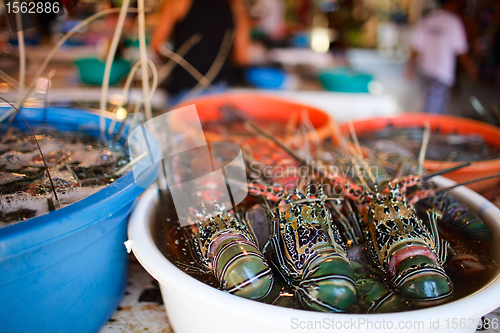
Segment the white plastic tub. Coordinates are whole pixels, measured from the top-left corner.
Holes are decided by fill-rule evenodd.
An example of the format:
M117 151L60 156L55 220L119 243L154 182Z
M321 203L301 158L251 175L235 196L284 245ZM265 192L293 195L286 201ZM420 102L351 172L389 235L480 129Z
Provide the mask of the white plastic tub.
M134 254L147 271L160 283L163 298L170 323L176 333L211 332L223 333L244 332L254 333L261 332L295 332L300 331L323 332L462 332L475 332L477 323L481 317L500 306L500 272L485 286L473 294L453 302L429 308L399 313L365 315L324 313L283 308L241 298L208 286L184 273L167 260L158 249L153 240L151 232L152 218L158 197L156 189L150 189L143 196L131 217L128 232ZM460 187L451 192L465 203L482 218L490 227L496 240L494 252L500 254L500 210L480 195L464 187ZM445 186L453 185L452 181L436 176L438 184ZM492 329L500 323L492 322Z

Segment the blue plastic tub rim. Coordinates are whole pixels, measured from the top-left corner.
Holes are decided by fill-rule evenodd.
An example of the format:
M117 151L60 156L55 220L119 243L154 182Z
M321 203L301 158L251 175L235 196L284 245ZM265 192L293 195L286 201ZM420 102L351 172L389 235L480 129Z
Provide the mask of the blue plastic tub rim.
M83 199L58 210L11 225L0 228L0 257L8 257L26 251L30 248L56 239L66 234L74 232L83 227L89 226L108 216L112 215L114 211L119 210L124 205L132 201L145 190L135 184L133 174L129 171L118 179L97 192ZM92 124L97 126L86 127L89 134L98 133L99 115L93 112L79 110L67 108L52 108L47 108L46 122L55 127L61 123L61 127L69 129L71 123L81 123L86 121L86 125ZM43 110L39 108L24 108L20 111L32 126L43 119ZM156 165L152 165L144 174L148 182L153 183L157 176L158 172ZM104 212L98 209L88 209L89 207L98 205L103 206L115 204L119 197L122 204L111 211ZM24 123L19 115L13 123L22 128ZM0 114L5 112L10 108L0 108ZM80 212L85 209L86 213L83 219ZM111 124L111 119L106 118L107 125ZM81 130L81 126L73 125L77 130ZM30 233L33 237L26 237Z

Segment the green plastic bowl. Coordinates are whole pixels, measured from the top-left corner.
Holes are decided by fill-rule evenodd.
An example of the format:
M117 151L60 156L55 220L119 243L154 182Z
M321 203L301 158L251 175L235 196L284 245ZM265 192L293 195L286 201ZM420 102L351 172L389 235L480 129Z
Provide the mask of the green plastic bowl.
M329 91L355 93L365 93L369 92L368 87L369 84L373 79L372 75L365 73L356 71L347 67L338 67L334 68L328 68L319 72L318 78L325 89Z
M81 81L86 84L93 85L102 85L105 68L105 63L100 60L96 58L86 58L74 61L78 68ZM129 73L130 69L130 64L127 60L119 58L114 60L111 69L109 81L109 85L113 85L119 82L123 77Z

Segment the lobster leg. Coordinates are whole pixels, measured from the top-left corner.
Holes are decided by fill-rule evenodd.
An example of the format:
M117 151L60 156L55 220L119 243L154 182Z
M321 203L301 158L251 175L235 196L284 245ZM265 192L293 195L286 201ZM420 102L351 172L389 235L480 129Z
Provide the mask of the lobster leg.
M440 238L438 233L437 222L441 217L441 213L440 213L435 210L426 210L427 218L429 222L431 231L431 235L434 243L436 252L439 261L443 266L446 261L449 244L446 240Z
M380 313L399 312L408 309L408 304L400 296L390 289L383 283L373 277L373 272L364 263L354 260L350 260L352 266L354 270L358 295L360 299L361 305L365 308L367 313Z

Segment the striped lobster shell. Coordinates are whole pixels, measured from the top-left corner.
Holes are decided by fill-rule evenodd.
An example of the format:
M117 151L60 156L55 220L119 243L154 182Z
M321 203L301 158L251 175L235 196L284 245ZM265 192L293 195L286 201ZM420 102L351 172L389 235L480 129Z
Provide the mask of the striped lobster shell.
M343 312L350 308L356 298L356 288L353 270L345 254L337 229L333 226L331 213L325 207L326 196L321 193L319 198L311 198L309 192L305 195L296 189L293 196L288 195L281 201L287 208L281 205L276 209L269 212L272 228L271 236L264 247L265 254L283 277L292 287L302 304L308 309L327 312Z
M442 266L446 259L448 243L440 239L437 230L437 220L441 217L440 213L434 210L427 211L428 226L417 216L415 210L403 197L398 190L391 187L388 194L380 195L377 188L375 193L376 197L371 199L367 207L366 214L365 228L367 235L368 250L378 267L388 273L394 286L402 295L406 299L419 303L437 303L447 299L453 294L453 285Z
M208 271L212 271L219 282L221 288L235 295L251 299L261 299L267 296L273 287L274 279L271 269L256 244L256 239L246 219L235 217L226 212L222 212L217 215L196 223L192 235L195 252L202 266Z

